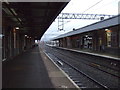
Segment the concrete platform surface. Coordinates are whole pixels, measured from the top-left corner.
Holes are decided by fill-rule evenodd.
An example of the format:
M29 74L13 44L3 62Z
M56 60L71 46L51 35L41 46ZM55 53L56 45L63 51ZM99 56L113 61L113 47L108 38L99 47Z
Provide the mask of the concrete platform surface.
M45 65L49 76L52 83L55 88L70 88L68 89L72 88L73 89L74 87L75 90L78 89L80 88L67 76L68 75L64 73L66 72L62 71L62 69L60 69L58 65L54 63L54 62L48 55L41 50L40 51L41 55L43 59ZM47 57L45 56L47 55Z
M2 64L2 88L67 88L76 88L74 84L69 80L68 79L46 56L39 48L40 47L36 47L16 57L12 60L4 61Z

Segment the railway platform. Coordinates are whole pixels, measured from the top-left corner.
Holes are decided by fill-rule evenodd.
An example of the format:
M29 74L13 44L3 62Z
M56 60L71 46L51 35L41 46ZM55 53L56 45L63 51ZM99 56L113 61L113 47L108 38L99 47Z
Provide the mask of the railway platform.
M85 50L83 48L83 50L76 48L72 49L75 50L77 50L79 52L83 52L88 53L94 55L108 58L114 59L118 60L116 59L120 60L119 52L118 54L110 54L103 51L104 52L100 51L95 52L97 51Z
M76 48L70 49L69 48L57 47L58 48L62 49L76 52L90 55L101 57L111 59L120 60L120 56L118 55L112 55L107 53L97 52L86 50L81 50ZM50 46L49 44L48 46ZM119 54L119 53L118 52L118 54Z
M5 89L3 88L77 88L77 86L66 76L64 72L63 72L57 67L55 65L45 54L38 46L25 52L11 60L7 60L3 62L3 71L2 75L3 77L2 82L3 82L2 86L3 90Z
M119 68L120 62L118 58L106 56L107 55L102 55L94 53L80 51L78 50L69 49L60 47L56 47L51 45L46 45L45 50L46 48L46 54L47 52L49 56L54 59L54 60L57 64L58 61L62 63L62 65L60 66L70 77L81 89L86 88L102 88L110 90L117 90L117 88L120 88L119 85L119 77L120 79L119 72ZM81 79L85 78L84 79L84 80ZM87 82L84 82L85 81ZM89 82L90 81L92 82Z

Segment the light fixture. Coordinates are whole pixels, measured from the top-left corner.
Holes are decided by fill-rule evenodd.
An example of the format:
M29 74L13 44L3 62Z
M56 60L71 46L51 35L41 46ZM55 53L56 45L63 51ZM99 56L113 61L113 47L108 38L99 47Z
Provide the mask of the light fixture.
M85 37L88 37L88 35L85 35Z
M15 29L21 29L19 27L15 27Z
M6 2L4 3L9 4L8 0L3 0L3 2Z
M27 35L24 36L27 37Z
M23 21L19 18L18 18L20 22Z
M0 34L0 38L1 38L5 35L2 34Z
M11 9L15 16L16 15L17 17L17 14L13 8L11 8Z
M105 29L105 31L108 31L110 29Z
M106 29L105 30L105 31L110 33L111 31L112 30Z

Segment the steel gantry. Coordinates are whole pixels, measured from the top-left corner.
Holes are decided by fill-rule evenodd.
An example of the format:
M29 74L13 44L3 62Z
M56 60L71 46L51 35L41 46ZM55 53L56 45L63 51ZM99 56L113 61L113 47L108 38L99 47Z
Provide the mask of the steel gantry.
M57 17L58 21L58 29L59 31L64 30L64 23L65 25L64 20L65 19L79 19L92 20L101 20L109 18L114 16L116 15L112 15L100 14L87 14L73 13L63 13L59 14L59 16ZM67 21L66 23L67 23L71 21Z

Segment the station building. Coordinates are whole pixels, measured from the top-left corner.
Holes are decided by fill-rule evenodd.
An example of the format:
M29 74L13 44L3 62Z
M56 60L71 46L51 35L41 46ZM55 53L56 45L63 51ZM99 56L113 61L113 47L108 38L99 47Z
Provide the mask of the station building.
M59 36L53 39L52 41L53 43L53 40L56 45L57 46L67 48L72 48L76 49L85 50L101 52L105 52L109 54L111 54L118 55L120 50L120 31L119 29L120 25L119 21L120 15L116 15L118 16L115 16L111 18L100 21L92 24L75 30Z

